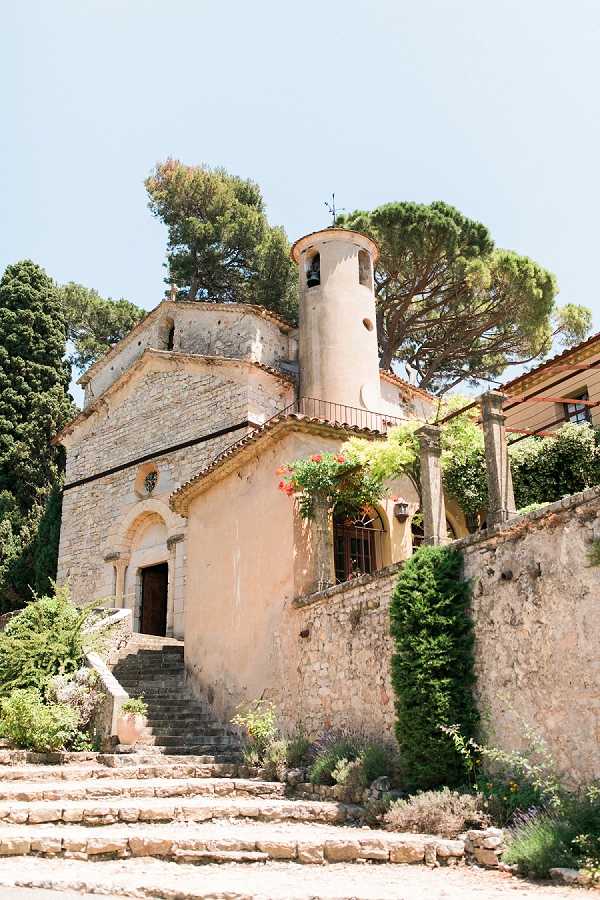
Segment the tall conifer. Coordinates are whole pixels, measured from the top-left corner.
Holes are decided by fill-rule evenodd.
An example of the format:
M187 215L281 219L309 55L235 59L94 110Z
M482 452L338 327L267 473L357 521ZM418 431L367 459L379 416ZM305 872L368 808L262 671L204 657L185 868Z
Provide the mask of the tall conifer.
M69 368L64 359L66 333L62 305L55 285L41 267L28 259L8 266L0 280L0 604L4 609L19 605L31 595L31 589L45 589L54 571L42 571L45 566L34 563L34 546L40 543L38 529L51 493L56 506L56 488L62 474L62 451L50 445L51 438L69 417L72 407L68 392ZM55 569L55 558L46 545L47 568Z

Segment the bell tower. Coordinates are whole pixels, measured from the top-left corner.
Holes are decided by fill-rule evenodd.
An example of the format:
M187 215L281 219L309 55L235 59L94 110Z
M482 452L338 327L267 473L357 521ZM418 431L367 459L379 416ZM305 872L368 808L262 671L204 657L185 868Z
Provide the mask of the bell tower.
M375 411L380 407L379 365L373 275L373 269L378 256L378 248L374 241L358 232L333 227L301 237L292 247L291 254L299 269L299 340L300 396Z

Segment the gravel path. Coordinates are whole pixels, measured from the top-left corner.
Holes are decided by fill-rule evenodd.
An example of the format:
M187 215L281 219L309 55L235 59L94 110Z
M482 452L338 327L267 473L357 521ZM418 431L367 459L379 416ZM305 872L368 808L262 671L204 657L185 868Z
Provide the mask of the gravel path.
M106 895L171 898L175 900L226 897L232 900L315 900L445 900L575 900L598 896L597 892L530 883L504 874L468 867L429 869L423 866L338 864L321 867L300 866L293 863L275 863L252 865L189 866L146 858L121 861L81 862L74 860L31 858L0 859L0 898L13 900L6 886L22 883L45 888L51 883L64 888L47 897L80 898L87 892ZM34 900L46 900L46 892L38 892ZM72 894L75 887L82 892ZM22 900L30 900L23 892ZM17 892L15 900L22 899Z

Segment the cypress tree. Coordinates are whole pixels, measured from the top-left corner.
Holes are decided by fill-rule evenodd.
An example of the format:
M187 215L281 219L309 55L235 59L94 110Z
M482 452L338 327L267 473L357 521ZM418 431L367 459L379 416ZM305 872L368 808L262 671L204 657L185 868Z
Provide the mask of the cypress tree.
M422 547L407 561L397 581L390 608L391 632L395 645L392 661L392 676L397 717L396 730L407 787L423 789L444 785L458 785L466 781L463 758L457 753L451 740L441 731L440 726L459 725L464 738L473 737L479 719L474 701L473 626L469 615L470 585L461 579L462 560L460 553L446 547Z
M66 331L62 305L55 285L41 267L28 259L8 266L0 280L0 534L4 539L0 544L0 603L4 609L20 605L31 596L31 589L36 583L44 585L56 564L51 560L35 562L34 554L39 524L52 492L56 490L61 478L62 454L60 448L51 447L50 440L70 416L73 407L67 392L70 373L64 358Z

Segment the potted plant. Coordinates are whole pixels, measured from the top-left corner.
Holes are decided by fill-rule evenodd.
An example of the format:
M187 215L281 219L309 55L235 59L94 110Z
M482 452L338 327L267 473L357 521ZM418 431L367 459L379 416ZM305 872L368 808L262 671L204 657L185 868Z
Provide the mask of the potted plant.
M134 745L140 738L146 725L147 705L142 697L128 699L122 704L117 724L117 733L120 743L124 745Z

